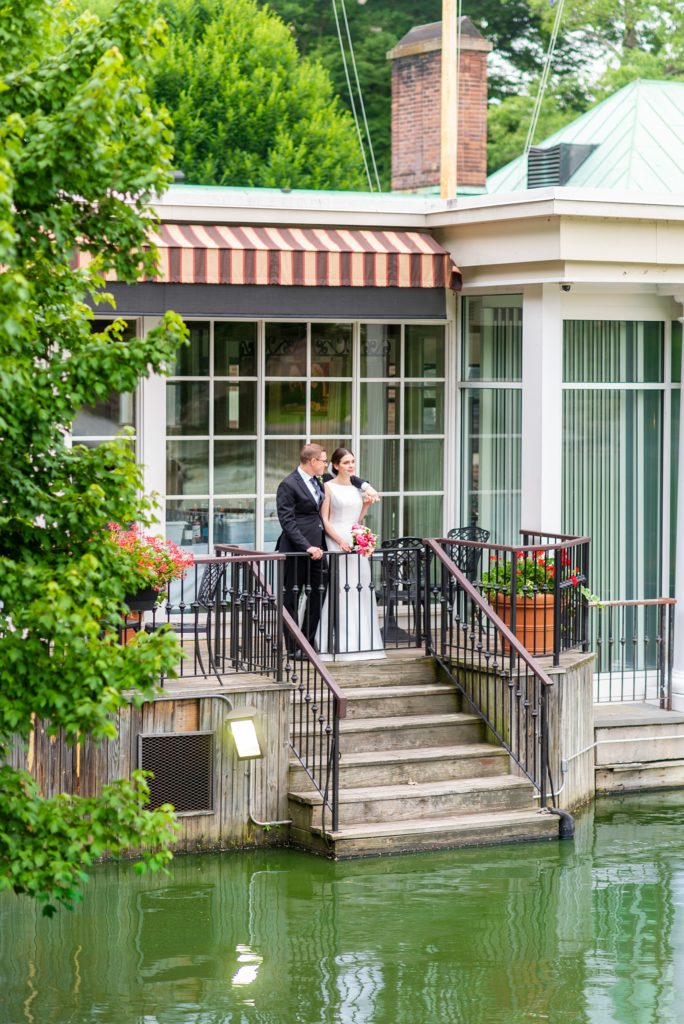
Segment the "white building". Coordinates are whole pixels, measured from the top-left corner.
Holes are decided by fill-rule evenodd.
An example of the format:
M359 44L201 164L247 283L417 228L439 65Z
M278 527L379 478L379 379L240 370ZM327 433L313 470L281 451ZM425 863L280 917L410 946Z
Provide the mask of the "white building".
M74 437L91 441L115 431L136 404L137 443L149 490L163 494L168 536L201 552L218 542L237 542L269 549L278 533L274 499L277 483L294 465L305 440L321 440L330 451L341 442L355 450L362 472L384 495L371 520L383 539L405 535L435 536L475 518L500 543L516 543L520 527L592 536L591 589L606 599L676 596L684 613L684 544L676 570L677 538L684 501L678 502L679 459L681 364L684 291L684 150L684 84L636 83L545 143L527 168L517 162L492 177L489 192L445 202L430 194L355 194L174 186L159 202L163 264L160 280L132 286L112 284L119 311L137 331L147 331L166 308L181 312L191 329L191 346L180 355L173 377L145 381L135 403L117 402L76 423ZM684 622L679 622L675 668L676 706L684 707ZM450 262L437 252L441 245L463 275L460 293L449 287Z

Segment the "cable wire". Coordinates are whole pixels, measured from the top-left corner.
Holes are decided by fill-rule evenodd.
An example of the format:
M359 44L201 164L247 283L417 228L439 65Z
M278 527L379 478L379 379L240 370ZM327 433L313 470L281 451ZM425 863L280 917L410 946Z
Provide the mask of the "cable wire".
M381 187L369 128L366 116L365 107L355 59L354 49L348 22L346 8L345 0L341 0L342 11L348 42L352 66L361 110L372 164L378 191L381 191Z
M544 65L533 109L531 121L528 130L523 153L522 166L523 181L527 170L527 160L534 137L543 100L549 76L562 16L564 0L558 0L552 33L550 38L549 45L544 61Z
M373 187L365 151L362 133L360 127L349 74L336 4L336 0L331 0L334 14L338 39L340 46L341 56L355 125L362 157L370 191L373 192Z
M360 127L348 69L341 29L336 4L336 0L331 0L332 4L340 47L344 72L347 84L353 116L359 141L364 167L370 191L374 191L370 172L366 156L362 133Z

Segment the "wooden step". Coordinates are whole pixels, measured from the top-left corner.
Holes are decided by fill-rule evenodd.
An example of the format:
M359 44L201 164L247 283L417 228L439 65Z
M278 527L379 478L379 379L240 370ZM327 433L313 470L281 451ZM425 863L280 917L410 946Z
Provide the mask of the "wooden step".
M340 749L343 756L353 752L451 745L482 741L484 737L484 724L478 716L461 712L442 713L367 719L363 720L345 719L340 724Z
M409 683L402 685L387 684L380 686L368 686L352 688L348 693L347 712L347 720L352 719L418 714L427 710L434 713L461 711L461 696L453 685L431 682L429 683Z
M340 789L339 798L339 821L342 826L366 822L395 822L400 820L450 816L507 810L529 809L532 805L533 789L529 781L508 774L490 777L461 779L398 785ZM322 799L316 790L289 794L290 815L296 827L319 827Z
M333 833L310 832L294 827L291 831L291 839L295 843L339 859L404 852L421 852L439 849L491 845L512 842L558 839L558 819L555 815L534 810L524 810L436 817L432 819L411 819L394 822L375 822L344 827Z
M485 777L503 774L508 766L508 754L503 748L485 743L471 743L462 745L348 753L342 757L339 764L340 786L347 788L356 788L366 786L409 784L459 778ZM290 763L289 786L290 791L306 791L309 787L309 777L299 762L294 758Z
M357 687L411 684L435 682L438 678L438 669L435 660L420 654L407 658L392 658L363 662L330 662L325 665L333 677L345 691L352 690Z

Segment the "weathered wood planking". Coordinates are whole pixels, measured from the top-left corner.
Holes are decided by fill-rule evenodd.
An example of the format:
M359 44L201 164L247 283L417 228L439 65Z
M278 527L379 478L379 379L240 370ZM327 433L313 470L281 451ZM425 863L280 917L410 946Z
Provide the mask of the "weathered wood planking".
M155 700L138 707L129 704L116 715L117 737L96 743L84 736L69 745L62 731L50 738L45 723L37 720L29 743L15 737L9 760L13 767L30 770L45 797L60 793L86 796L97 795L103 786L119 778L129 778L138 765L138 735L206 731L214 733L213 813L179 815L180 828L174 849L184 851L273 844L283 836L282 830L267 831L249 822L249 813L262 822L286 818L290 713L290 688L267 682L259 684L252 676L244 690L239 689L234 679L224 694L196 694ZM235 708L250 706L256 709L264 758L249 764L237 760L226 722L231 705ZM251 801L248 774L248 770L251 775Z

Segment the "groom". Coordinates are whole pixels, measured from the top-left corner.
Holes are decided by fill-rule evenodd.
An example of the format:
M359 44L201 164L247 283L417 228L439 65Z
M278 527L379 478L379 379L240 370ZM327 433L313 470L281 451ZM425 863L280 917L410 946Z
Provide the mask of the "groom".
M323 558L326 547L325 533L319 510L323 500L323 484L332 477L326 472L328 464L326 451L319 444L308 444L301 448L299 466L280 482L276 496L276 509L282 532L276 544L276 550L287 554L302 553L286 559L284 574L284 606L297 624L299 621L298 608L301 593L306 593L306 604L302 629L309 642L314 645L327 584ZM372 501L377 501L380 495L366 482L352 475L351 481Z

